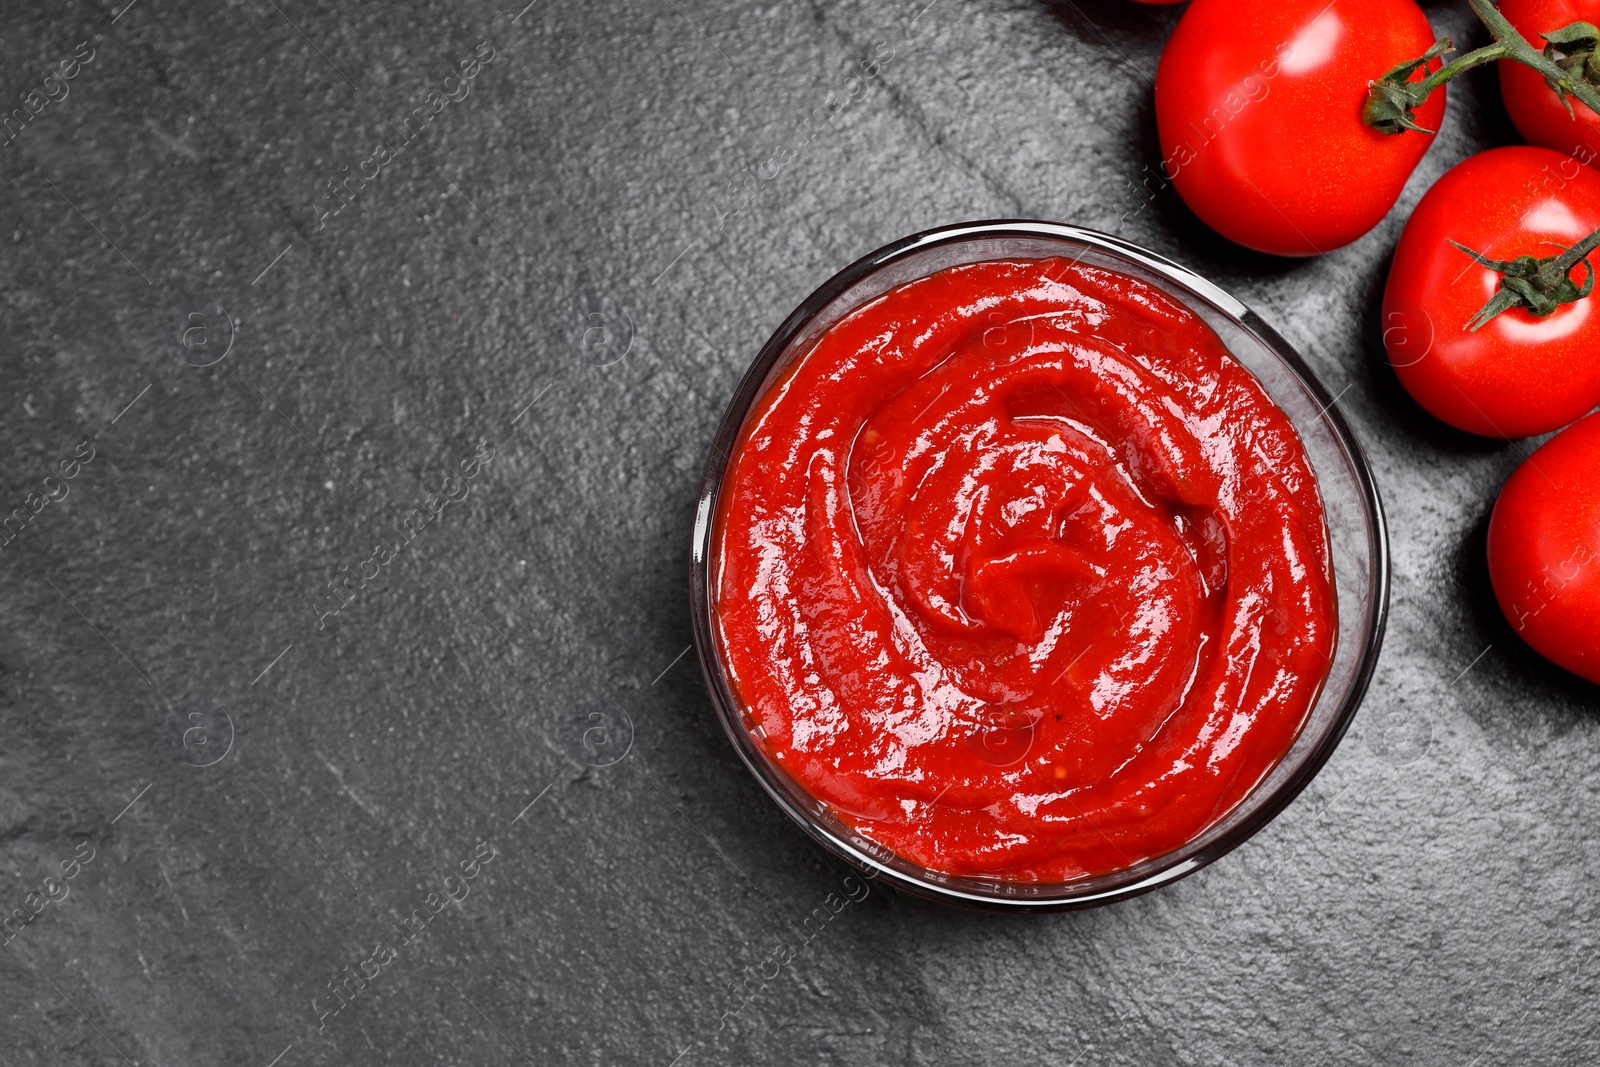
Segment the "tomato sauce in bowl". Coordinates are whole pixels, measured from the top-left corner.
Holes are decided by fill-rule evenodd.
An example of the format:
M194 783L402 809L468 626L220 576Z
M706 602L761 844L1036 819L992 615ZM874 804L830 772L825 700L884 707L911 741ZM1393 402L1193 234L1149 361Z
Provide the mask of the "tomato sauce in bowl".
M1201 315L1151 281L1077 257L995 255L901 280L802 336L797 332L737 416L697 525L697 565L705 569L701 659L741 753L796 818L869 860L883 858L927 883L995 887L996 895L1095 883L1157 868L1223 824L1272 775L1301 738L1340 651L1340 615L1329 526L1316 472L1293 420ZM1363 648L1360 689L1371 665Z

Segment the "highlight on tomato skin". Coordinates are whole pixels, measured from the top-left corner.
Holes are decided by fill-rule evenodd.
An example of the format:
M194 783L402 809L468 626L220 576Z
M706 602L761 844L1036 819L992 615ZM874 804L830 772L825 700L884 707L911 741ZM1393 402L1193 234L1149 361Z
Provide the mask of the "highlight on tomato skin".
M1540 317L1519 306L1502 311L1474 329L1473 325L1500 288L1502 275L1476 262L1460 245L1492 260L1509 261L1521 256L1548 257L1600 230L1600 173L1550 149L1512 145L1473 155L1445 174L1423 197L1402 232L1386 284L1381 319L1386 353L1401 383L1426 411L1454 427L1482 436L1515 438L1551 432L1575 420L1600 403L1600 309L1593 295L1573 300ZM1580 291L1588 270L1581 262L1568 275Z
M1491 582L1499 605L1515 631L1542 656L1590 681L1600 682L1600 476L1600 413L1589 415L1550 440L1515 471L1502 490L1490 519L1487 550Z
M1420 6L1408 0L1193 0L1179 21L1157 67L1155 102L1161 149L1160 176L1208 226L1238 245L1279 256L1310 257L1345 245L1367 233L1387 214L1435 138L1419 131L1385 134L1363 123L1362 110L1374 79L1428 52L1437 40ZM1417 123L1437 131L1445 111L1444 88L1440 88L1415 110Z
M1538 72L1513 61L1501 60L1498 64L1502 95L1509 115L1520 134L1532 144L1564 152L1589 165L1600 166L1600 114L1573 100L1570 111ZM1544 47L1542 35L1581 21L1600 26L1600 0L1501 0L1500 11L1534 47Z

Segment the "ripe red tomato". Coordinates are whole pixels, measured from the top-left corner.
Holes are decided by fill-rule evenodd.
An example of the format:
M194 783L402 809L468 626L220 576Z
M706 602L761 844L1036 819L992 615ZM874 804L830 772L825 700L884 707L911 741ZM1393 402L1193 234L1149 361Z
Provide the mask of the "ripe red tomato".
M1593 414L1563 431L1536 452L1514 472L1499 496L1488 529L1488 557L1491 580L1499 605L1514 628L1534 649L1553 662L1592 681L1600 682L1600 476L1600 414Z
M1568 153L1583 162L1600 166L1600 115L1573 99L1571 114L1537 72L1519 63L1503 60L1498 63L1503 97L1513 123L1528 142ZM1536 49L1545 46L1541 35L1580 21L1600 26L1600 0L1501 0L1500 11Z
M1389 275L1382 310L1385 347L1401 383L1424 408L1447 423L1476 434L1512 438L1548 432L1564 425L1600 404L1600 297L1584 297L1540 319L1521 307L1504 311L1474 332L1466 327L1495 293L1502 277L1450 244L1453 240L1494 260L1509 261L1520 255L1549 256L1600 229L1600 172L1550 149L1513 145L1474 155L1445 174L1423 197L1403 231ZM1581 284L1586 270L1580 263L1568 276Z
M1393 68L1423 55L1436 40L1423 13L1413 0L1195 0L1181 18L1159 62L1155 93L1163 176L1202 220L1227 238L1252 249L1289 257L1314 255L1347 244L1370 230L1389 210L1434 138L1416 131L1385 135L1363 124L1361 114L1370 84ZM1438 90L1415 112L1419 125L1436 131L1444 112L1443 90Z

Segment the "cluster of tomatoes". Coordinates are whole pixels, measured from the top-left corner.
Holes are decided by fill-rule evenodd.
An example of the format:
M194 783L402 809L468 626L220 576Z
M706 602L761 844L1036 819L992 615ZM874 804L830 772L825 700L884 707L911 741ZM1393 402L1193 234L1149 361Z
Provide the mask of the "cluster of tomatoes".
M1564 430L1530 456L1503 488L1489 526L1490 577L1503 612L1528 644L1559 665L1600 683L1600 412L1589 414L1600 402L1600 317L1589 255L1600 243L1600 0L1468 0L1495 40L1454 60L1414 0L1194 0L1179 21L1159 61L1155 97L1163 176L1204 223L1239 245L1280 256L1311 256L1340 247L1365 234L1392 209L1445 115L1445 81L1473 66L1497 62L1506 111L1530 145L1490 149L1455 166L1426 193L1404 227L1388 277L1382 310L1384 345L1401 383L1429 413L1469 433L1511 439Z

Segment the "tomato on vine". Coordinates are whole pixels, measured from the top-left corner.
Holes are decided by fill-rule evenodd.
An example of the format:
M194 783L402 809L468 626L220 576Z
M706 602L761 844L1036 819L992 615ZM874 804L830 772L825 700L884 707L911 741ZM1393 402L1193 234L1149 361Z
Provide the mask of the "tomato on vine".
M1285 257L1313 255L1347 244L1370 230L1390 209L1432 140L1424 135L1389 136L1364 121L1363 107L1372 83L1386 76L1419 80L1426 77L1437 54L1416 60L1436 46L1427 18L1413 0L1194 0L1181 18L1159 62L1154 93L1164 176L1201 220L1234 242ZM1443 95L1435 92L1412 109L1416 125L1436 129L1445 109ZM1395 71L1409 62L1413 67L1403 76Z
M1590 295L1595 279L1588 255L1600 242L1600 173L1549 149L1516 145L1474 155L1445 174L1423 197L1404 229L1389 273L1382 309L1385 348L1401 383L1426 410L1451 425L1481 435L1514 438L1555 430L1600 404L1600 301Z
M1506 110L1520 133L1531 143L1568 153L1581 161L1600 166L1600 114L1585 106L1567 101L1552 91L1542 74L1517 62L1501 61L1498 68ZM1499 10L1521 34L1570 75L1600 89L1600 58L1597 54L1600 18L1600 0L1503 0Z

